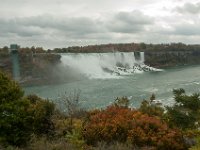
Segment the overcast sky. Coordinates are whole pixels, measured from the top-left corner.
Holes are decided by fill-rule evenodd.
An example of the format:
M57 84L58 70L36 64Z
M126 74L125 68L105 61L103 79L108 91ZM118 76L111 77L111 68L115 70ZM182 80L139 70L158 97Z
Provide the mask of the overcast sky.
M124 0L122 1L110 0L34 0L0 0L0 48L11 43L16 43L22 46L41 46L45 48L66 47L76 45L83 45L109 43L145 42L148 43L160 43L181 42L195 44L200 44L200 0Z

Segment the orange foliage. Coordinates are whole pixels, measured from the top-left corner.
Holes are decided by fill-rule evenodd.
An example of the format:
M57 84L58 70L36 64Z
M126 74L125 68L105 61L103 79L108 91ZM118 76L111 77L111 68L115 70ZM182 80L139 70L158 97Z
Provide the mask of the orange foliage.
M95 144L100 141L104 141L108 143L115 141L122 142L126 142L128 141L135 145L142 147L147 146L153 147L161 149L184 149L184 144L183 139L181 133L177 130L169 128L166 123L162 122L159 118L151 117L136 110L128 108L116 106L109 106L104 110L92 112L89 115L89 117L84 126L83 136L88 144Z

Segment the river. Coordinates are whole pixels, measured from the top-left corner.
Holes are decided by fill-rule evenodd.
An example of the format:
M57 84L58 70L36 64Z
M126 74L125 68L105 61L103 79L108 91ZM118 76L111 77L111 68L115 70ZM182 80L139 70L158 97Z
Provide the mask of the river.
M55 101L64 95L69 95L74 93L74 91L80 90L80 105L87 108L99 108L104 107L114 102L115 98L124 96L131 97L130 102L131 107L138 107L143 99L149 99L152 93L156 94L156 99L161 100L164 105L170 105L174 103L172 90L175 88L184 88L189 95L195 92L200 92L200 66L186 66L184 67L176 67L168 69L161 71L154 71L128 74L119 76L116 75L112 78L98 78L82 78L78 80L74 80L70 82L63 82L62 84L39 86L34 86L24 87L25 93L28 94L36 94L39 96ZM95 58L90 58L91 61L84 65L86 66L92 63L92 69L96 67L93 62ZM83 64L83 62L78 59L80 64ZM70 65L74 65L71 62ZM75 68L77 68L76 63ZM103 62L105 63L105 59Z

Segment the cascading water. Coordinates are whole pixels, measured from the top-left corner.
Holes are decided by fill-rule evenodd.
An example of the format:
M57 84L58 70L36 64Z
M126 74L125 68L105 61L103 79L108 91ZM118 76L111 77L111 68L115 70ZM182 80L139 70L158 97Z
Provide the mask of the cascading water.
M135 73L141 73L145 71L160 71L156 69L148 66L144 64L144 52L135 52L137 53L131 52L127 53L123 52L117 52L115 53L81 53L75 54L77 53L63 54L62 57L62 63L70 69L75 71L90 78L118 78L122 75L129 75Z
M143 64L145 60L144 56L144 52L140 52L141 63L142 62Z

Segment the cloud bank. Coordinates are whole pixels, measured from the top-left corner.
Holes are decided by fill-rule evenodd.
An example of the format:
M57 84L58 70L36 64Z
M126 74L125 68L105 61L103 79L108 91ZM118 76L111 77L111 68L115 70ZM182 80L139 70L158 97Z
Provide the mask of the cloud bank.
M107 1L103 0L99 2L92 0L84 0L84 4L82 0L45 0L41 1L37 0L33 1L23 0L14 1L10 0L0 0L0 47L13 43L17 43L23 46L41 46L46 48L65 47L75 45L82 45L107 43L130 42L164 43L171 42L199 43L200 39L200 3L196 0L189 3L185 0L171 0L167 1L161 0L154 0L150 2L147 0L129 0L118 2L111 0Z

